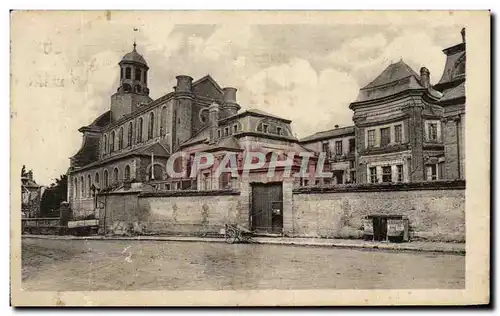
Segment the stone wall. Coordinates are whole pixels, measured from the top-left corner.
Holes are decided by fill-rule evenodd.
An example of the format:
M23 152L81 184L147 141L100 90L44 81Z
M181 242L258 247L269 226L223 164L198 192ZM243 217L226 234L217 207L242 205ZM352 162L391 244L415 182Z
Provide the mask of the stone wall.
M465 184L462 180L453 182L425 183L415 183L384 185L369 185L338 188L305 188L294 190L293 199L293 230L289 235L302 236L340 238L362 238L362 217L371 214L383 214L404 215L409 218L410 230L410 237L440 241L457 241L461 242L465 240Z
M449 181L389 184L372 184L322 187L318 186L293 189L292 181L284 181L283 186L283 232L285 236L343 238L361 238L363 234L362 225L363 216L372 214L405 215L409 219L411 239L464 242L465 238L465 181ZM209 235L218 233L225 223L236 223L249 229L249 216L251 208L251 184L256 182L241 182L239 190L140 192L129 191L108 193L99 197L105 204L105 210L100 212L103 233L114 235L142 234L177 235Z
M239 191L180 191L140 193L135 192L125 193L113 193L106 195L106 216L101 218L105 224L105 234L112 235L144 234L167 235L171 234L180 235L204 235L217 234L225 223L235 223L248 227L248 204Z

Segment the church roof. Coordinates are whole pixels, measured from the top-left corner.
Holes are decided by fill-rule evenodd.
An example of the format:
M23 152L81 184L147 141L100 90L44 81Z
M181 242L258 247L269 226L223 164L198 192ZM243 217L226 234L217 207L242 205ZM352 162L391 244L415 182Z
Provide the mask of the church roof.
M133 51L130 52L123 56L121 62L132 62L139 63L144 65L148 65L142 55L139 54L136 50L136 45L134 42L134 46Z

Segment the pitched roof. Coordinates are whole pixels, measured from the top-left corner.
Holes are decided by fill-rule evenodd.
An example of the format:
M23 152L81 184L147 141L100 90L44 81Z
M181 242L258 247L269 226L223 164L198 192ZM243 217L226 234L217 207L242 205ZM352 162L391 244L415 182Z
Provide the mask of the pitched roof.
M440 102L445 101L446 101L462 97L466 96L465 95L465 80L458 85L454 87L447 89L446 88L443 92L443 97L439 100Z
M301 143L308 142L317 141L346 135L355 133L354 132L354 126L345 126L347 127L338 128L330 130L318 132L312 135L305 137L300 140Z
M399 62L390 65L378 76L371 82L361 89L370 89L388 84L408 77L414 77L420 85L420 78L418 74L409 66L401 59Z
M357 99L353 103L368 101L382 98L397 94L407 90L412 90L425 89L423 85L421 84L419 75L402 60L398 62L390 65L378 76L374 80L364 87L360 89ZM436 97L434 90L429 92Z
M193 82L192 85L193 87L205 81L209 81L210 82L221 92L222 92L222 89L218 83L208 74Z
M169 153L168 149L161 144L157 142L150 145L123 152L115 155L110 156L76 168L74 169L77 170L86 169L92 167L100 165L123 158L131 156L150 156L152 151L155 156L164 157L169 157Z

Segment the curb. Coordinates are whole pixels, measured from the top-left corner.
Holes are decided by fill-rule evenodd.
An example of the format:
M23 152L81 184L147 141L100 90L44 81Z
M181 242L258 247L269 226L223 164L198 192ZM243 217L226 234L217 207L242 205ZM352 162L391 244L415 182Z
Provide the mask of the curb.
M354 249L365 249L387 251L399 252L403 251L408 252L424 252L448 254L454 254L465 255L465 249L445 249L437 247L431 247L427 248L401 244L368 244L366 243L358 244L335 242L330 243L309 241L303 242L299 241L261 240L256 237L251 243L258 244L278 245L289 246L316 247ZM89 236L66 236L44 235L22 235L22 238L29 239L67 240L121 240L144 241L165 241L190 242L226 243L224 238L212 238L190 237L171 237L149 236L125 237Z

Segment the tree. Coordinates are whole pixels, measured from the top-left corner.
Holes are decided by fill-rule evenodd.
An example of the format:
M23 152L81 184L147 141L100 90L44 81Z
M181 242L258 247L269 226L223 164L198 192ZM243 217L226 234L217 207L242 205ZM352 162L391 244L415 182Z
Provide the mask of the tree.
M55 179L55 182L52 183L49 188L46 189L42 197L41 204L41 216L56 216L60 215L56 212L55 214L53 211L58 210L61 202L66 201L67 197L67 175L61 175L59 179Z

